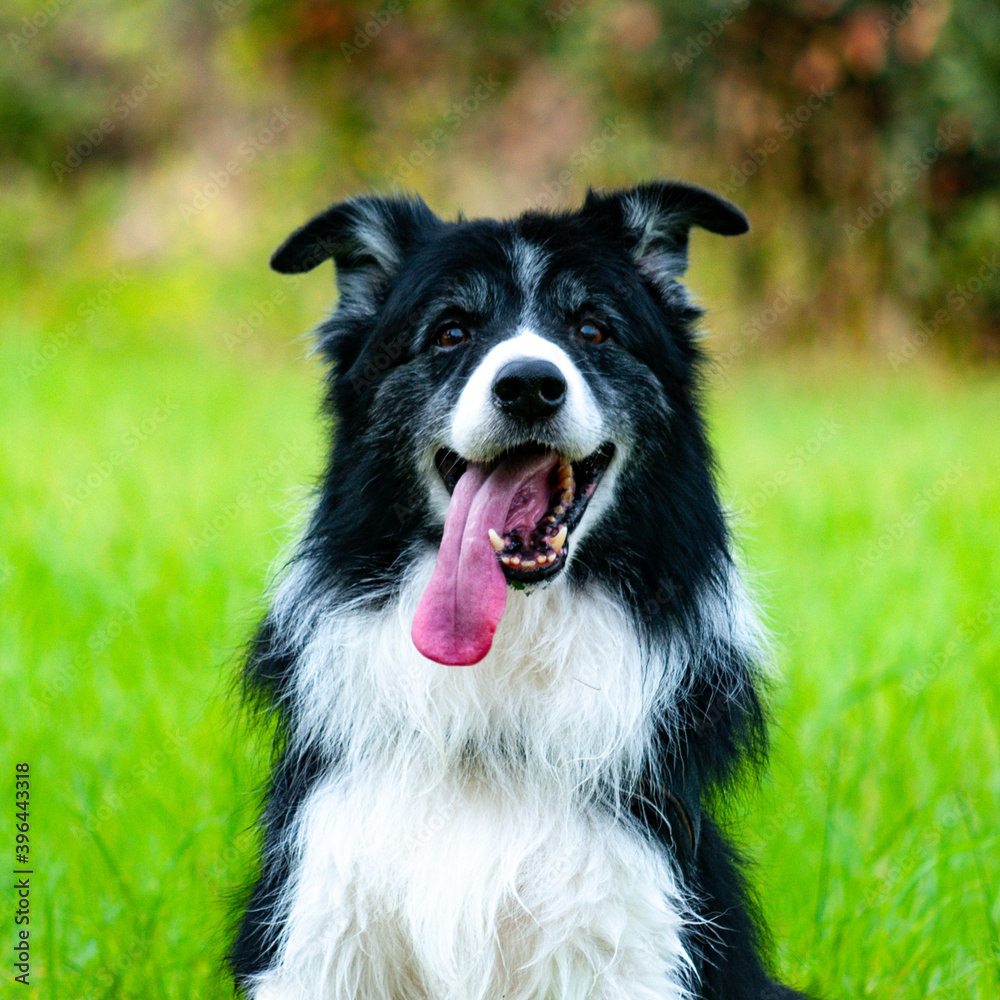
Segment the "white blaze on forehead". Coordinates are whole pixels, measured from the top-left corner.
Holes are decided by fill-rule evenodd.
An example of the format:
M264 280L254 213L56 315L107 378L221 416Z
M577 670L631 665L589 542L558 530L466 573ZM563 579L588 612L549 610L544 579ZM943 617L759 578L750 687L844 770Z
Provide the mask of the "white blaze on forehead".
M493 347L472 373L461 393L452 415L449 447L468 459L486 459L501 450L508 435L510 422L493 404L493 385L499 371L507 363L516 360L545 360L555 365L565 379L567 387L565 402L550 424L550 432L547 436L562 452L572 458L581 458L595 451L606 439L605 423L593 394L579 370L564 350L556 344L522 327L517 334Z
M513 267L516 281L524 294L526 301L531 302L547 266L550 256L540 247L521 239L516 239L510 249L510 257Z

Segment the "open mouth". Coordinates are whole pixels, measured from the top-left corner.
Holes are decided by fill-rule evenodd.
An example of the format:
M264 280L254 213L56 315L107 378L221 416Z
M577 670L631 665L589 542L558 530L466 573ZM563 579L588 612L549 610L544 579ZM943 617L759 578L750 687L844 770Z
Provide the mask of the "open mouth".
M436 465L451 495L434 569L417 607L411 632L415 647L430 660L449 665L472 665L487 655L506 606L508 587L540 582L556 574L566 563L571 530L577 525L615 451L609 443L583 460L572 462L545 446L530 444L510 450L488 463L472 463L445 449L436 453Z
M537 583L556 575L566 562L569 536L580 520L614 454L614 445L609 442L590 455L578 461L571 461L540 444L527 444L505 453L484 466L490 475L499 470L511 476L521 474L503 523L488 527L488 536L507 581L523 584ZM467 461L449 449L440 449L435 456L435 466L451 494L470 465Z

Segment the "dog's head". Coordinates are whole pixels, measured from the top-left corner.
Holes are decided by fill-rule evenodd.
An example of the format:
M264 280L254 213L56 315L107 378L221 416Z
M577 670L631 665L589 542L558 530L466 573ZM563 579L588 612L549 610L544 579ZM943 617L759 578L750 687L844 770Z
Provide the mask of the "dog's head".
M443 664L472 664L486 656L507 601L508 586L529 587L562 577L614 574L617 588L637 594L661 588L674 558L711 564L725 537L696 400L698 352L691 327L699 312L681 285L692 225L728 236L747 231L747 219L735 206L702 188L664 181L609 194L590 192L581 210L558 215L528 213L513 221L441 221L418 198L360 198L335 205L292 234L271 259L275 270L296 274L333 257L340 289L338 308L319 331L321 348L333 363L330 402L337 425L333 458L312 530L314 546L332 572L385 581L416 547L437 546L436 566L413 621L413 639L423 654Z

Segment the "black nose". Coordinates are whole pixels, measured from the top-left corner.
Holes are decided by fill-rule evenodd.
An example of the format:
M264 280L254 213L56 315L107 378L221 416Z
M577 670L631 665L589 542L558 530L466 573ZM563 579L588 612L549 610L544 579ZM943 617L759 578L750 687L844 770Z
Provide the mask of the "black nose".
M555 413L564 401L567 387L565 379L557 367L549 361L534 359L521 359L507 363L498 371L492 388L495 405L507 414L526 420L535 420L550 416Z

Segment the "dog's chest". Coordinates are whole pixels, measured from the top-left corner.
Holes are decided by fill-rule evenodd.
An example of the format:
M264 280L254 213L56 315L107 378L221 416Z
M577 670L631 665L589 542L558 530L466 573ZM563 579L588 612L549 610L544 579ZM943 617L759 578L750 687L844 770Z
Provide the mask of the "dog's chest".
M561 795L542 791L499 794L447 779L419 792L402 790L388 774L346 784L332 781L318 787L305 805L299 836L299 861L290 885L288 922L281 958L257 997L383 998L387 1000L573 1000L680 997L686 961L681 941L682 905L669 865L640 839L600 811L582 813Z

